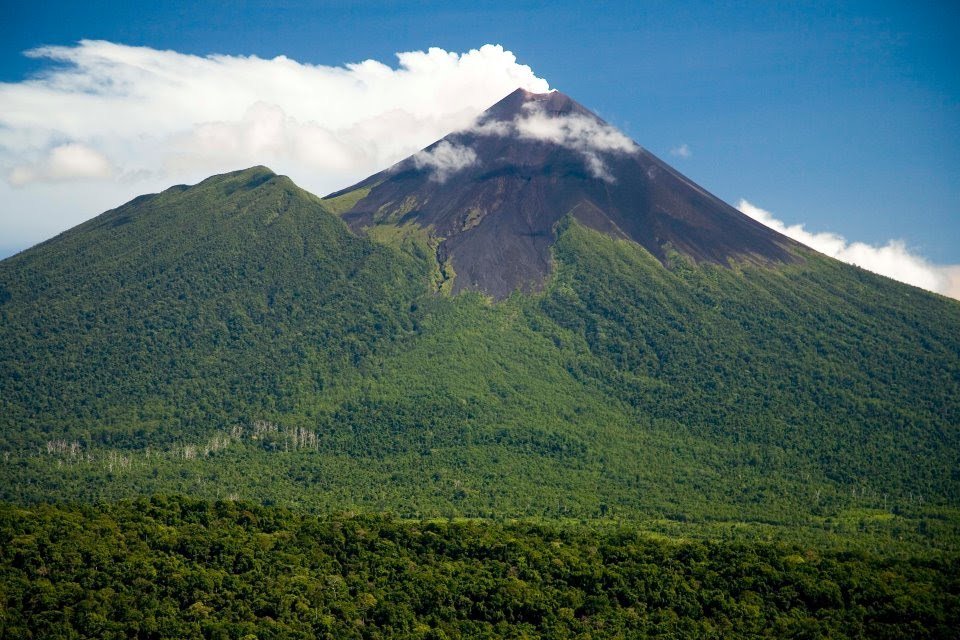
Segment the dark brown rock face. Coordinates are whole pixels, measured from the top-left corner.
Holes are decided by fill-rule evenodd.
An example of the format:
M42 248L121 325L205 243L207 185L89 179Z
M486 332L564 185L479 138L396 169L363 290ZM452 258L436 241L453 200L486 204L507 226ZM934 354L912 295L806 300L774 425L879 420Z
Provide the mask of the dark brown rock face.
M767 263L792 262L794 242L738 212L632 142L582 106L561 93L534 94L518 89L482 114L474 128L453 133L394 166L328 198L367 188L370 192L342 215L356 233L377 224L415 224L428 228L439 241L438 256L451 261L455 274L454 291L477 290L501 299L516 290L527 292L539 289L550 272L556 222L568 214L593 229L637 242L663 262L669 246L697 261L727 265L730 260Z

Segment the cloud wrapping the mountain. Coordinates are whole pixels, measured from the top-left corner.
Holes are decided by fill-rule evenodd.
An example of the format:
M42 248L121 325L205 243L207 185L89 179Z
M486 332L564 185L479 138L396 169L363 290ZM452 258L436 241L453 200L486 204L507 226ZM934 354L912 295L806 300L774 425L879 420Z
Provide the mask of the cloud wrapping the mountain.
M525 113L511 122L499 121L488 121L475 124L468 130L474 134L503 136L516 135L522 138L547 142L563 146L578 152L583 156L588 169L593 176L609 181L613 179L601 157L600 153L633 153L638 147L634 142L616 128L580 114L553 115L546 113L537 102L528 102L524 106Z
M831 257L908 284L960 299L960 265L950 266L937 266L910 252L903 241L891 240L882 246L875 246L860 242L848 242L843 236L828 232L811 232L806 230L803 224L788 225L774 217L771 213L741 198L737 206L740 211L776 231Z
M430 149L420 151L412 157L417 168L429 168L431 172L431 179L441 183L445 182L448 177L461 170L476 164L478 160L476 152L468 147L451 143L444 140Z
M526 138L546 141L579 150L597 152L609 151L614 152L633 152L636 147L635 143L617 129L586 116L575 114L553 116L544 112L534 101L524 106L528 113L515 121L516 130L522 138Z
M516 120L515 124L519 137L550 142L573 149L583 155L591 175L612 182L613 178L609 173L599 153L604 152L614 152L629 153L636 149L635 143L617 129L588 117L577 114L552 116L539 109L529 109L530 113Z
M41 47L27 54L57 64L19 83L0 83L0 177L0 197L8 204L0 214L0 228L22 227L29 212L34 231L22 240L34 241L146 191L156 191L177 182L193 182L214 173L263 164L288 175L308 190L324 194L383 169L453 131L470 125L479 113L518 87L541 93L550 85L499 45L486 45L462 54L438 49L398 53L396 68L373 60L339 66L308 65L282 56L273 59L222 55L199 56L98 41L82 41L74 46ZM80 203L67 185L51 188L64 180L102 179L101 189Z

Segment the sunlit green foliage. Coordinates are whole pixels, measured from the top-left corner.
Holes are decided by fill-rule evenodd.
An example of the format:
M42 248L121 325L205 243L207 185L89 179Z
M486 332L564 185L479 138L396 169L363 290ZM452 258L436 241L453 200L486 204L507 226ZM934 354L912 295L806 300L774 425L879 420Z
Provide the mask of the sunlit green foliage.
M332 213L339 215L346 211L350 210L356 203L368 195L372 188L372 187L356 189L333 198L326 199L323 203L325 208Z
M708 542L651 536L630 528L459 521L403 522L388 517L340 515L318 517L231 501L206 502L159 497L96 507L0 506L0 636L7 638L462 638L603 638L651 636L713 638L760 637L951 638L960 624L960 564L955 560L891 560L864 553L821 552L811 547L730 541Z

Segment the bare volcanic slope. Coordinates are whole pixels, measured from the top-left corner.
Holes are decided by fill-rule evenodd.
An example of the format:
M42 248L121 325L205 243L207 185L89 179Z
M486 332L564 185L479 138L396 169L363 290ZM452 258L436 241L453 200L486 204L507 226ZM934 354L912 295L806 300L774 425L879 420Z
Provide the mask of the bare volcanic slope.
M760 263L795 262L794 242L751 219L698 186L561 92L537 94L518 89L487 110L470 129L450 134L420 152L351 187L326 197L328 201L340 200L343 219L358 233L377 225L416 225L429 229L436 245L438 262L452 266L455 277L452 291L477 290L501 299L516 290L527 292L539 289L550 270L556 223L567 214L595 230L636 241L663 262L672 248L698 262L725 264L732 260Z

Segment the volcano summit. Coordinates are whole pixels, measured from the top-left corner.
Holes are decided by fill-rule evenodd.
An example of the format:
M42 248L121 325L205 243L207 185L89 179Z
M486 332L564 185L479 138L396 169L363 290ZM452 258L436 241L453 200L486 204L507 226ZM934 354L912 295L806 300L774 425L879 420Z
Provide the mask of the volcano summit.
M664 263L672 249L696 261L725 265L732 261L763 264L796 262L796 243L740 213L683 176L560 91L536 95L519 88L482 114L471 128L451 134L388 169L327 198L353 203L341 215L355 232L362 233L377 225L416 225L429 231L436 241L438 261L453 268L453 291L476 290L501 299L516 290L527 292L540 290L551 270L551 248L556 240L556 224L566 216L605 234L637 242Z

